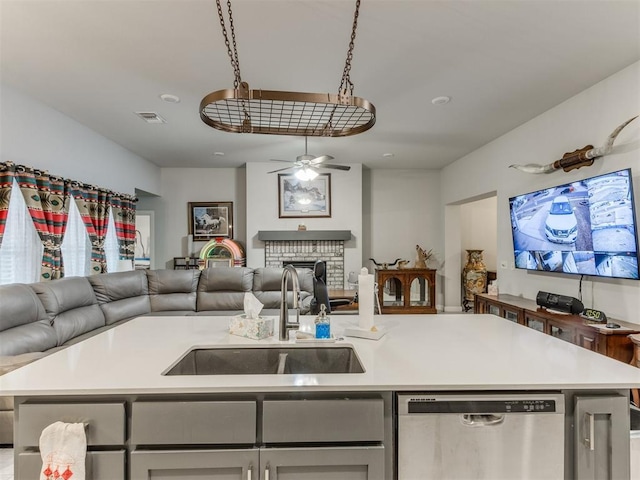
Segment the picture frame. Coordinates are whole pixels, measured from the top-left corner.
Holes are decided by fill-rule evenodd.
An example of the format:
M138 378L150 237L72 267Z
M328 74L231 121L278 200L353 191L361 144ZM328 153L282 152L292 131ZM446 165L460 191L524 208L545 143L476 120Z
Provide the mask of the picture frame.
M313 180L305 181L299 179L293 174L278 174L278 192L279 218L331 218L331 175L328 173L323 173Z
M233 238L233 202L188 202L189 228L189 234L193 236L193 241L201 241L219 237Z

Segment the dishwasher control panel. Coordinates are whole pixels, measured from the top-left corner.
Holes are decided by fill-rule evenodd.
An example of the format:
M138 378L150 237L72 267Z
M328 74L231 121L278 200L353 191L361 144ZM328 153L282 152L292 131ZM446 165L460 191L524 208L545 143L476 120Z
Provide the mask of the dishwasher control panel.
M398 395L398 411L399 415L408 414L488 414L529 413L564 413L563 395L549 394L507 395L477 395L409 394L407 395Z
M431 401L424 399L413 400L408 403L408 413L487 413L551 413L556 412L556 404L555 400L522 400L492 401L472 400L446 401Z

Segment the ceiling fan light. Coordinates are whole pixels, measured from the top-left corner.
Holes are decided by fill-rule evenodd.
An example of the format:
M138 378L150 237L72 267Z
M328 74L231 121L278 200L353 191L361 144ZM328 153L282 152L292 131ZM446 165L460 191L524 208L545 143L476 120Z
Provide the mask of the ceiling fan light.
M296 171L295 175L299 180L304 181L309 181L313 180L318 177L319 173L312 168L307 167L303 167Z

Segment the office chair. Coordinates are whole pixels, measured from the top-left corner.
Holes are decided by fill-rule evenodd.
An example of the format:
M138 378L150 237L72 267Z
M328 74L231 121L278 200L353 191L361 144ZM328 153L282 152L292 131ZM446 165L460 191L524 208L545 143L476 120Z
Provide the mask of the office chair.
M325 261L319 260L315 262L313 270L313 290L314 298L311 303L310 308L310 313L315 315L320 312L320 305L324 304L326 308L326 312L329 313L336 307L352 304L353 300L343 299L336 299L330 300L329 295L328 288L326 284L326 265Z

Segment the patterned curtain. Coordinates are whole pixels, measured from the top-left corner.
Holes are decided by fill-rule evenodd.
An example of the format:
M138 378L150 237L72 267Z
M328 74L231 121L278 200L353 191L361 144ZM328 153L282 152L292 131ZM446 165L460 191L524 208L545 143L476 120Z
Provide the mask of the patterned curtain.
M69 182L70 191L75 201L86 228L92 245L90 270L93 274L106 273L107 269L106 259L104 249L104 245L108 224L110 191L90 185L85 185L74 181Z
M15 178L23 195L28 210L44 248L42 261L41 278L45 280L57 279L64 276L64 270L61 249L68 218L69 195L63 178L49 175L46 171L42 171L20 165L16 165L15 170Z
M0 245L2 244L2 240L5 229L11 195L11 191L13 183L15 165L11 162L0 163Z
M111 197L110 204L114 221L119 247L119 256L120 260L134 260L136 235L135 226L136 206L137 198L127 195L119 195L114 193Z

